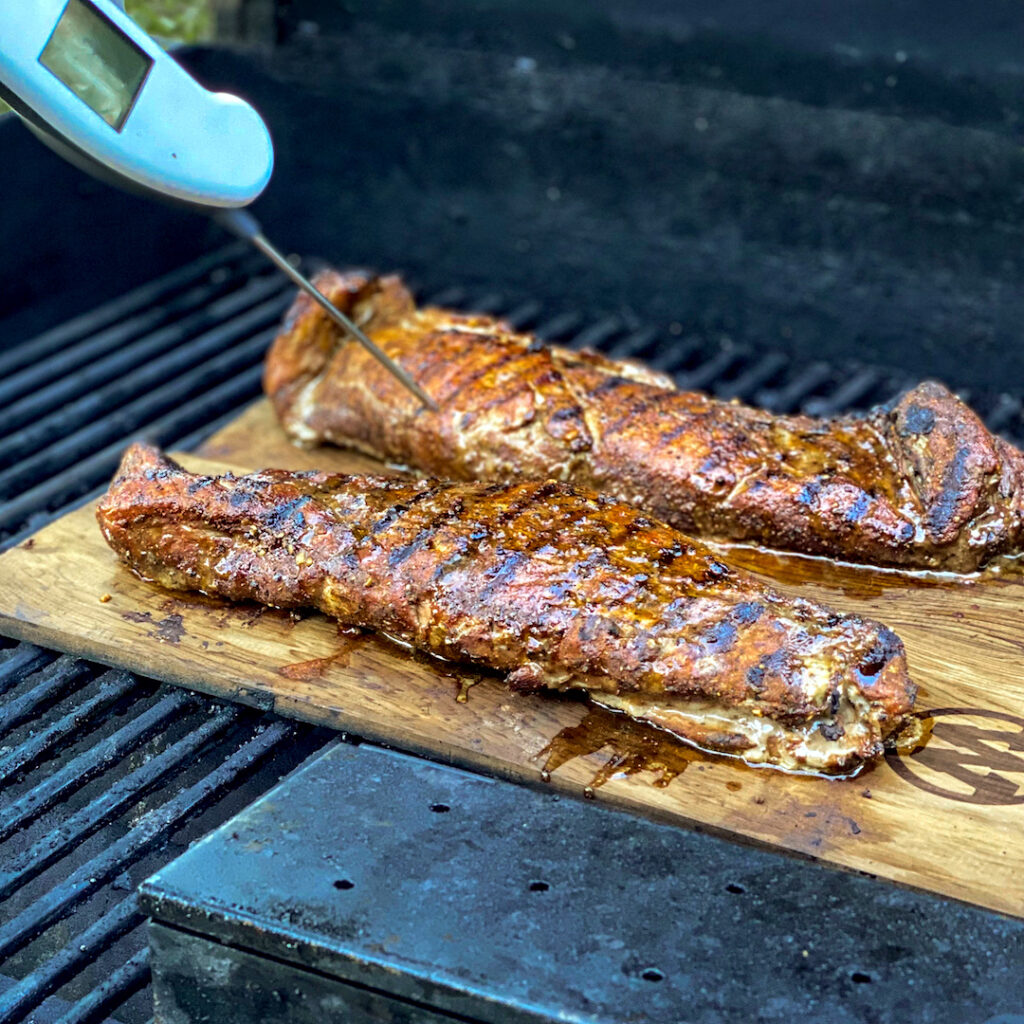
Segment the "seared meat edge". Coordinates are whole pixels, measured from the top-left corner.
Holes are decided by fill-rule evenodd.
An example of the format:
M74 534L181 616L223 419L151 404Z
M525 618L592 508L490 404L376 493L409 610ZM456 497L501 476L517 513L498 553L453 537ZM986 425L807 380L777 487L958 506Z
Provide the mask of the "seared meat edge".
M346 624L376 630L437 656L496 669L518 690L583 688L597 700L651 722L701 746L794 770L846 772L881 752L883 739L900 726L913 707L914 691L899 638L877 623L780 595L753 577L726 567L707 549L629 505L550 481L509 484L446 484L435 481L268 471L240 477L191 475L150 447L131 448L96 513L105 539L138 575L171 588L283 607L314 607Z
M1017 555L1024 549L1024 455L988 431L978 417L943 386L929 381L866 416L820 420L805 416L783 416L678 390L669 378L634 363L548 346L490 317L466 315L431 307L419 309L398 278L373 278L324 272L317 284L425 387L441 408L427 412L358 346L347 341L319 307L302 295L296 300L267 358L264 384L284 428L296 442L340 444L447 479L479 480L558 479L611 494L692 535L877 565L972 572L1000 555Z

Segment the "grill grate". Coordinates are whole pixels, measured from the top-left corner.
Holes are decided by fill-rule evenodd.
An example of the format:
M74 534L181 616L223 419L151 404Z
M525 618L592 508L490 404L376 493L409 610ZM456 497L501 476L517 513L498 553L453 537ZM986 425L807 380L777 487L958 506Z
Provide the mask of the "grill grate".
M290 296L287 283L241 246L233 246L44 335L0 354L0 400L5 406L0 447L0 538L14 543L101 487L112 473L127 442L141 434L166 446L192 447L259 394L262 357Z
M24 1021L39 1008L49 1017L59 1005L62 1021L99 1021L116 1009L120 1021L143 1021L152 1013L144 991L149 981L148 957L134 890L140 881L214 826L238 811L327 741L328 733L171 688L64 656L26 675L23 668L46 659L38 649L20 643L0 650L0 669L22 666L22 675L4 705L2 765L6 802L0 813L0 897L5 907L0 933L0 954L9 983L0 987L0 1023ZM41 728L35 722L40 710L47 709Z
M213 701L27 644L0 641L0 781L6 797L0 812L0 959L0 1023L19 1020L99 1022L112 1013L129 1024L150 1018L149 967L134 890L138 883L196 839L243 807L326 742L327 733ZM169 447L194 448L259 394L262 358L291 291L243 246L229 246L0 355L0 401L5 409L0 440L0 546L10 546L104 487L129 439L141 435ZM775 350L761 352L723 340L665 334L626 315L588 321L573 310L550 315L532 297L424 285L417 292L431 302L490 312L553 343L596 346L614 356L638 358L675 375L680 384L782 411L803 410L821 415L862 408L888 400L912 381L881 367L797 365ZM1024 437L1024 406L1019 395L968 396L993 428L1013 438Z

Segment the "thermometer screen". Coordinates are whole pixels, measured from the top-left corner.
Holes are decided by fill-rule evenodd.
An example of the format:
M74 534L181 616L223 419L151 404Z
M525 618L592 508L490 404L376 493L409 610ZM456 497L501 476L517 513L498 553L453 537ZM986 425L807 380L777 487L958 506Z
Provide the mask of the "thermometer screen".
M111 126L120 131L154 61L87 0L70 0L38 60Z

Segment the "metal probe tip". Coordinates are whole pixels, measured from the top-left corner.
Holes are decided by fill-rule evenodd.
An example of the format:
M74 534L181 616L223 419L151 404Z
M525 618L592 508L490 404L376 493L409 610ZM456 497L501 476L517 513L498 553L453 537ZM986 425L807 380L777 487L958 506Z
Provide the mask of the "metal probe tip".
M341 327L353 337L383 366L413 394L429 410L438 411L438 405L411 376L406 370L395 362L384 352L347 316L340 310L303 275L286 258L263 234L258 223L252 215L242 210L218 210L214 217L221 225L233 233L251 242L297 285L319 304Z

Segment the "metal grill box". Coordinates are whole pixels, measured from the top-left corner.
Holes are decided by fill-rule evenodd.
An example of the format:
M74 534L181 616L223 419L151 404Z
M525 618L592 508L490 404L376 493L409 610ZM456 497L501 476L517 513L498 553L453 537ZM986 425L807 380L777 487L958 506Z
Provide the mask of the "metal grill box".
M651 822L601 807L370 747L337 744L144 883L140 897L150 923L157 1020L167 1024L204 1021L377 1022L624 1022L821 1021L934 1022L999 1019L1024 1003L1024 981L1014 964L1024 938L1024 923L886 884Z

